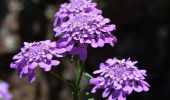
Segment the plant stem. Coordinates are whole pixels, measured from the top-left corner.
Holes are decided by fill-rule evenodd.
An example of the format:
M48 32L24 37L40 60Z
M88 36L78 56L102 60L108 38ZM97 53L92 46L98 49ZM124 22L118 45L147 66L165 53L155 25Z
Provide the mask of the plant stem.
M50 74L51 74L55 77L59 79L65 83L66 84L68 84L73 94L73 100L78 100L78 95L79 87L77 87L76 83L72 82L74 81L68 80L66 79L51 71L50 70Z
M78 97L80 93L80 85L79 87L82 78L84 66L84 61L82 64L81 62L78 58L77 60L77 64L76 73L76 82L74 82L70 80L68 80L60 76L52 71L50 71L50 75L51 74L55 77L59 79L70 86L71 91L72 89L73 100L78 100Z
M50 75L51 74L55 77L67 84L68 84L68 81L64 78L60 76L52 71L50 71Z
M83 69L84 63L82 65L79 59L77 59L77 67L76 76L77 74L76 81L76 85L77 89L74 91L73 92L73 100L78 100L79 93L80 91L80 87L79 87L83 73Z
M77 69L76 73L77 71L76 76L77 76L76 79L76 83L78 86L77 82L78 84L78 80L80 76L79 77L81 67L80 62L80 60L78 58L76 64L77 62L77 66L76 71Z
M84 61L80 67L79 74L79 76L77 82L78 87L79 86L81 81L84 69Z

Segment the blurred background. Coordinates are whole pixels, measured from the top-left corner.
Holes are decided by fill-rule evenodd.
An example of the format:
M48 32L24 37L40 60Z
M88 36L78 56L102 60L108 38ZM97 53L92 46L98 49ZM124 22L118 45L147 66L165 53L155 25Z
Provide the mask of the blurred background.
M107 46L103 48L94 49L90 48L88 50L88 58L86 62L86 72L91 73L98 68L99 64L109 58L118 57L119 59L131 57L132 60L138 60L139 69L146 69L148 74L147 80L151 86L149 92L137 93L133 93L127 97L128 100L160 100L164 99L169 98L170 92L170 69L168 57L170 48L168 38L169 40L170 24L170 0L95 0L98 4L98 8L103 9L103 16L110 18L112 22L117 25L117 31L114 33L118 40L118 41L114 48ZM53 28L54 14L58 9L60 4L65 2L68 0L0 0L0 79L6 81L10 83L10 89L13 95L13 100L71 100L71 95L69 89L60 81L49 74L45 73L40 70L37 70L37 79L34 83L30 84L27 81L27 79L19 79L17 75L15 70L10 69L9 66L12 60L13 55L19 52L21 46L24 41L32 42L47 39L55 40L54 35ZM55 71L61 75L67 78L72 79L74 78L74 70L75 68L73 63L70 63L68 59L64 59L62 64L58 68L54 68ZM83 77L82 87L88 87L84 90L90 91L91 87L89 87L88 78ZM94 100L102 100L100 91L98 94L94 95L96 99ZM85 96L82 93L82 98L79 100L86 100Z

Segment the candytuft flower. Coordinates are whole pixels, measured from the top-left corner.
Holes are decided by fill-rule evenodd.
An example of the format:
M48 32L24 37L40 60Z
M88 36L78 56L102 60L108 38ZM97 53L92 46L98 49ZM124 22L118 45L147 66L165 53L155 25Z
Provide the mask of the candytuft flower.
M91 92L94 93L99 89L103 89L104 91L102 95L103 98L108 98L108 100L116 100L116 99L120 100L124 100L126 99L126 95L128 95L133 91L140 92L144 91L148 91L150 89L147 87L151 86L145 81L146 71L147 70L140 70L134 65L138 62L136 61L133 62L129 60L131 59L125 60L126 59L120 60L116 59L118 58L114 58L112 59L108 59L105 63L101 63L100 65L100 69L93 72L93 74L99 74L99 76L95 78L92 78L90 81L91 84L95 85Z
M9 91L9 87L8 83L5 82L0 80L0 100L11 100L12 96L10 92Z
M112 46L114 46L114 44L117 41L115 36L110 33L115 30L115 25L113 24L107 24L111 21L107 18L105 18L101 15L102 13L102 11L96 8L96 3L94 3L90 0L71 0L71 2L67 4L68 3L63 4L55 16L56 18L54 24L54 31L56 32L55 37L60 36L59 42L64 40L67 41L66 46L70 46L70 44L72 48L69 52L74 55L72 52L74 52L75 49L74 48L76 48L76 50L79 50L79 53L77 53L79 56L83 54L85 54L87 46L87 44L90 44L93 48L102 47L107 43L111 45ZM85 57L79 59L85 60L87 55L85 55ZM82 54L82 50L84 51ZM81 46L84 45L84 47Z
M28 76L29 82L33 82L35 79L35 69L36 67L40 67L41 68L45 70L43 71L50 71L50 70L52 66L56 66L60 64L61 63L57 60L53 60L53 57L63 57L63 55L65 52L66 51L65 48L58 48L56 42L51 42L50 40L46 40L46 41L35 42L31 43L24 42L24 46L25 47L21 48L21 52L14 56L13 58L14 62L12 63L11 63L10 67L13 68L17 69L18 73L18 74L21 78L25 76Z
M100 14L102 13L102 11L96 8L96 6L97 4L93 2L91 1L93 0L70 0L70 1L69 3L65 3L61 5L59 10L55 15L55 19L56 17L54 24L54 26L57 26L63 22L65 22L68 18L70 14L76 14L82 12L87 13L92 12Z

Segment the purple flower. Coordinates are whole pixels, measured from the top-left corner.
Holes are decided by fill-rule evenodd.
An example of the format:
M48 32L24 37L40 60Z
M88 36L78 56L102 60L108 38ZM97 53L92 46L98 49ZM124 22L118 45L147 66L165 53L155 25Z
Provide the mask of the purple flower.
M69 51L71 55L75 50L71 50L74 49L79 50L78 53L79 57L81 55L85 55L85 57L79 59L85 60L87 55L85 52L86 52L87 44L90 44L93 48L102 47L107 43L111 45L112 46L114 46L114 44L117 41L115 36L110 33L114 30L115 30L115 25L113 24L107 24L111 21L107 18L105 18L100 14L102 14L101 10L97 9L96 7L96 3L94 3L90 0L71 0L71 2L67 4L68 3L62 4L60 10L56 13L55 17L56 17L54 24L55 27L54 30L56 32L55 37L60 36L59 42L60 41L64 41L66 47L73 47L68 50Z
M68 19L68 16L71 14L76 14L82 12L87 13L92 12L100 14L102 13L102 11L96 8L96 6L97 4L92 2L92 0L70 0L70 3L65 3L61 5L59 10L55 15L55 19L56 17L54 24L54 26L57 26Z
M125 60L126 59L120 60L116 59L118 58L114 58L112 59L108 59L105 63L101 63L100 65L100 69L93 72L93 74L99 74L99 76L95 78L92 78L90 81L91 84L95 85L91 92L94 93L99 89L104 89L104 91L102 95L103 98L108 98L108 100L116 100L116 99L120 100L124 100L126 99L126 95L129 95L133 90L137 92L148 91L150 86L145 80L146 72L146 70L140 70L134 65L138 62L136 61L133 62L129 60L131 59Z
M5 82L0 80L0 100L11 100L12 96L10 92L9 91L9 87L8 83Z
M13 68L17 69L18 73L18 74L21 78L25 76L28 76L29 82L33 82L35 79L35 68L38 67L38 66L46 71L50 71L50 70L52 66L56 66L60 64L61 63L57 60L53 60L53 57L62 57L66 50L65 48L58 48L56 42L51 42L50 40L46 40L46 41L35 42L31 43L24 42L24 46L25 47L21 48L21 52L14 56L13 58L14 62L12 63L11 63L10 67Z

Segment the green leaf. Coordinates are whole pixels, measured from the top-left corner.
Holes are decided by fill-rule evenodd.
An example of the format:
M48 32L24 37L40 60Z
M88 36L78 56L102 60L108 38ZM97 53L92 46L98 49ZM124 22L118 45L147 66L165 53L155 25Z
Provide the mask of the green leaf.
M87 100L94 100L93 96L91 96L93 95L88 92L85 93L87 97Z
M84 72L83 75L91 79L92 78L94 77L88 73Z

